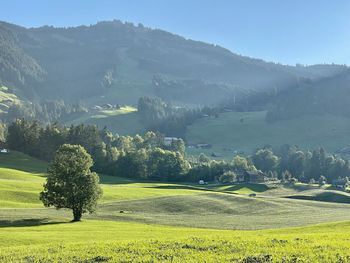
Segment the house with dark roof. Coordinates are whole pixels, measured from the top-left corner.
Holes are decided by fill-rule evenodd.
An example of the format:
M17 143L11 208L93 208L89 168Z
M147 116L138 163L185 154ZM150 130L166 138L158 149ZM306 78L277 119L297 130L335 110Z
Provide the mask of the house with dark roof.
M262 171L258 170L256 171L245 171L243 175L244 177L244 182L249 183L265 183L267 181L267 177Z
M332 183L333 186L338 189L345 190L346 190L349 185L349 183L348 178L340 178L333 180Z

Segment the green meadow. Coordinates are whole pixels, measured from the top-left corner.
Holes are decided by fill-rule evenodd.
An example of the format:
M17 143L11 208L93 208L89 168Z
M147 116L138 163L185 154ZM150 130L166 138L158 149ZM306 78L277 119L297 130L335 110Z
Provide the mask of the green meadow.
M350 262L350 213L349 194L331 189L327 185L321 188L315 185L256 185L252 184L230 185L214 185L178 184L135 181L122 178L100 175L100 180L104 193L96 213L84 215L82 222L72 223L70 211L43 207L38 198L39 193L45 180L45 172L47 164L20 153L0 154L0 262ZM255 197L248 196L255 192Z
M280 121L273 123L266 123L265 118L266 112L263 111L259 112L229 112L220 114L218 118L201 118L187 128L186 139L189 144L207 143L213 146L211 149L189 149L189 154L198 154L202 152L208 155L214 152L222 157L230 159L234 156L235 152L240 152L249 155L257 148L267 145L278 147L284 144L297 145L305 149L314 149L323 146L328 152L334 152L341 148L349 146L348 135L350 132L350 122L344 117L329 115L308 115L298 118Z
M82 123L96 125L102 128L106 126L110 130L121 135L136 134L141 134L145 132L145 128L140 121L140 117L137 112L137 109L131 106L124 106L119 109L105 110L87 113L80 117L71 121L67 122L69 124L73 123L78 124Z

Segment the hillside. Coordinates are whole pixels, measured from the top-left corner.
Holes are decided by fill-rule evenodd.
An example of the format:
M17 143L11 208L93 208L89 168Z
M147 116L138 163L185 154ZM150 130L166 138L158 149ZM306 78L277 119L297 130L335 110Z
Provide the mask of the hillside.
M93 111L88 112L78 118L74 118L70 120L66 120L66 124L79 124L83 123L85 124L96 125L101 128L106 127L111 131L120 135L128 135L143 134L145 131L144 125L141 123L139 115L136 108L129 106L125 106L120 109Z
M350 124L348 118L344 117L327 114L323 115L307 115L271 123L265 121L266 112L229 112L220 114L218 118L201 118L188 128L186 139L188 144L193 145L200 143L212 144L212 149L189 149L189 153L199 154L201 151L209 155L213 153L219 156L230 159L237 153L242 153L250 155L255 149L267 145L278 147L284 144L297 145L304 149L314 149L319 147L323 147L329 151L334 153L341 148L349 146L348 135L350 132Z
M272 105L267 115L267 120L271 122L287 119L296 118L309 114L321 115L330 114L341 116L350 117L350 107L348 102L349 98L350 84L350 71L348 70L339 74L316 81L310 81L280 92L272 99Z
M318 79L327 76L332 76L343 71L346 67L335 65L319 65L307 67L294 67L271 63L235 54L219 46L191 40L157 29L150 29L140 24L136 26L130 23L125 23L116 20L109 22L100 22L94 25L64 28L56 28L47 26L36 28L26 28L2 22L0 24L0 66L5 69L0 72L0 84L7 86L17 94L31 100L36 99L53 99L74 102L83 101L90 104L97 103L123 103L134 104L140 96L155 95L180 102L200 104L214 104L233 96L238 96L250 90L262 90L288 87L298 82L300 78Z

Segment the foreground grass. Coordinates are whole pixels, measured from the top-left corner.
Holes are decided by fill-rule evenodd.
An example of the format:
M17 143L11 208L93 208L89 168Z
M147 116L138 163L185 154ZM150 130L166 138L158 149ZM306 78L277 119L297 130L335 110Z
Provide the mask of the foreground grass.
M350 222L334 223L301 228L257 231L235 231L207 230L191 228L166 227L141 224L101 221L87 221L79 223L71 223L15 228L0 228L0 262L7 262L256 262L350 262Z

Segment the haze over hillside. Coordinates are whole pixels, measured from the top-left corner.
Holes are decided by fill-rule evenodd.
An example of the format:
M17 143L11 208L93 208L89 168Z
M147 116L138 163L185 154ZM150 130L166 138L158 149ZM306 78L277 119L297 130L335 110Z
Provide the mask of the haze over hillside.
M333 65L301 66L294 67L271 63L235 54L221 47L187 39L161 30L147 28L140 24L136 26L131 23L124 23L117 20L109 22L100 22L94 25L65 28L57 28L45 26L38 28L26 28L2 22L0 24L0 64L2 69L0 73L0 84L10 88L17 95L26 99L52 99L72 102L83 101L89 103L103 102L136 103L139 97L155 95L167 100L172 100L184 103L208 105L217 104L230 97L239 96L253 90L260 91L281 89L296 85L305 79L318 79L335 75L345 70L344 66Z
M304 148L321 146L321 141L333 152L349 146L346 142L347 127L341 122L350 116L348 97L350 89L350 69L344 65L329 64L288 66L239 55L219 46L189 39L158 29L149 28L141 24L135 24L113 20L86 26L59 28L48 26L28 28L0 21L0 119L8 123L17 118L37 119L45 123L58 121L67 124L94 124L120 134L142 134L148 130L158 131L167 136L183 137L188 144L209 143L213 145L208 154L214 150L219 156L226 155L230 158L234 151L241 151L248 154L257 147L270 143L276 147L285 143L296 144ZM273 132L290 126L319 132L310 139L305 133L292 136L271 136ZM233 121L249 115L238 112L260 111L251 115L260 117L245 127ZM146 112L138 112L136 105L143 97L160 97L154 101L150 100ZM244 136L250 134L249 127L255 127L260 131L251 138ZM319 117L326 114L333 127L328 127ZM222 118L213 120L200 118L208 115ZM233 136L217 136L217 134L234 132ZM329 141L329 136L337 136L337 140ZM311 128L306 128L305 123L314 124ZM267 124L282 121L273 126ZM202 129L208 125L214 129ZM246 141L260 143L250 144Z

